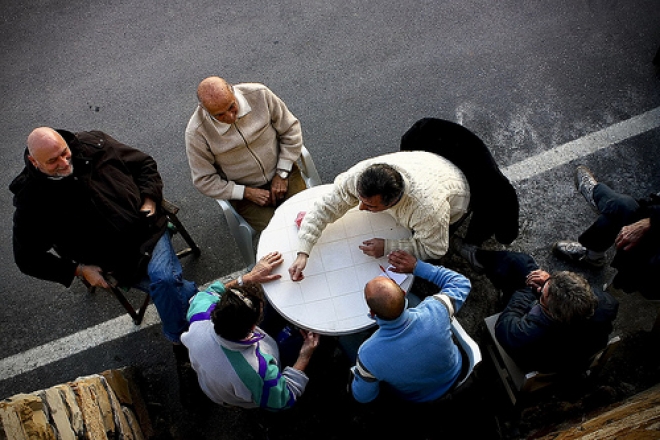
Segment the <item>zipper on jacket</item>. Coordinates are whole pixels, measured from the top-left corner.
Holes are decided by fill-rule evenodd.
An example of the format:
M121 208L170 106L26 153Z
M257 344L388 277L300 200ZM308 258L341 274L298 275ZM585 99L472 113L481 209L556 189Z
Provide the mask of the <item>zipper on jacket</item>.
M255 154L250 148L244 136L236 123L232 124L234 125L237 131L241 137L248 151L258 164L260 168L266 184L267 182L268 184L268 179L265 173L265 169L263 165L259 159Z

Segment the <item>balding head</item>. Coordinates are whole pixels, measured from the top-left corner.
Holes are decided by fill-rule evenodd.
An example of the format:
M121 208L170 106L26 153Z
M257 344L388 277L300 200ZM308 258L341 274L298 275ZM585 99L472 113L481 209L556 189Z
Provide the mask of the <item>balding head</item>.
M40 127L33 130L27 138L28 158L34 167L46 175L53 177L65 177L73 173L73 167L71 163L71 152L66 142L60 134L50 127Z
M405 308L405 294L401 288L393 281L385 277L379 276L369 281L365 287L365 297L367 304L372 312L378 317L385 320L393 320L399 317Z
M204 79L200 83L197 90L197 95L201 106L214 118L221 122L231 124L235 122L238 114L238 104L232 88L224 79L216 76L212 76Z

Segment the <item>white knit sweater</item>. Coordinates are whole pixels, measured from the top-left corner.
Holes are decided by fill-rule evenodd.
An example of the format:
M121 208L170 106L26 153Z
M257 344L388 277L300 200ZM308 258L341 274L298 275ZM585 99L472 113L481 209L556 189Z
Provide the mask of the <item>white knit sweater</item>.
M333 190L315 203L314 207L305 216L298 234L298 251L309 254L321 235L326 225L335 221L359 203L357 188L358 179L363 170L373 164L384 163L393 167L403 176L405 187L404 195L398 203L387 211L399 224L413 231L412 239L385 240L385 254L395 250L404 250L421 259L439 258L447 252L449 239L448 235L449 225L460 219L467 211L470 199L469 185L463 173L452 163L440 156L431 153L418 151L404 151L381 156L362 161L335 178Z

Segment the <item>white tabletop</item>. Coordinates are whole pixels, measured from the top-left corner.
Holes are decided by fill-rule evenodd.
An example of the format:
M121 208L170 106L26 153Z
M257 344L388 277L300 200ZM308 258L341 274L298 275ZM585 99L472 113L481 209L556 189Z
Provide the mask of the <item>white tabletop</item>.
M292 197L278 208L269 224L260 236L257 254L258 259L272 251L281 251L285 261L274 273L281 274L281 279L263 284L269 302L288 320L301 328L328 335L337 335L353 333L374 326L376 322L368 316L368 308L364 299L364 287L367 282L382 273L379 265L388 268L387 256L378 259L365 255L358 247L365 240L373 238L396 239L409 238L412 232L401 226L387 213L374 213L352 209L336 222L327 226L318 242L312 251L304 273L305 278L298 282L292 282L287 270L296 258L298 229L294 221L300 211L309 211L316 200L332 189L333 185L321 185L306 190ZM414 278L409 274L401 286L407 291Z

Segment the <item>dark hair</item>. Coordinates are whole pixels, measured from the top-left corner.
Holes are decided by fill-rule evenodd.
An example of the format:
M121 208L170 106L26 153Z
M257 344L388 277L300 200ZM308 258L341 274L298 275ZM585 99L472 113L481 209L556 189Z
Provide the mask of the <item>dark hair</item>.
M404 183L403 178L399 172L391 166L386 164L374 164L365 169L358 178L357 186L357 190L360 196L364 198L369 198L380 194L382 202L385 206L390 206L397 202L401 197L404 191Z
M562 271L552 275L549 282L548 289L548 310L554 319L564 324L573 324L592 316L598 304L598 300L591 287L587 281L581 276L572 272Z
M254 326L259 323L262 317L264 298L264 294L263 289L260 284L254 283L248 283L241 287L228 288L222 296L217 307L213 311L211 315L211 319L214 325L214 329L217 334L223 338L234 341L238 341L248 336Z

